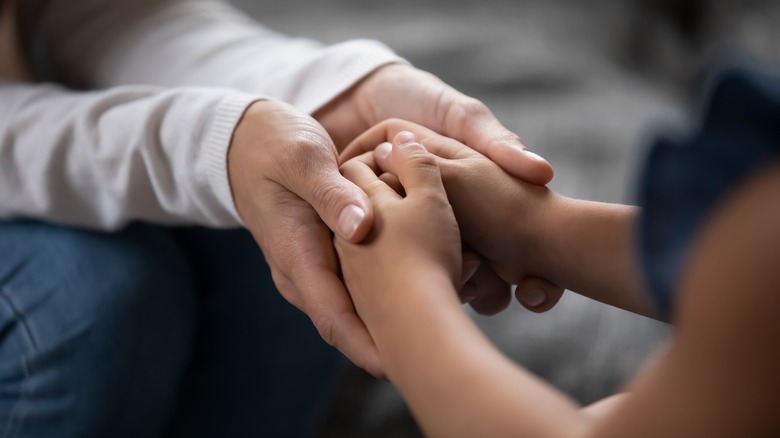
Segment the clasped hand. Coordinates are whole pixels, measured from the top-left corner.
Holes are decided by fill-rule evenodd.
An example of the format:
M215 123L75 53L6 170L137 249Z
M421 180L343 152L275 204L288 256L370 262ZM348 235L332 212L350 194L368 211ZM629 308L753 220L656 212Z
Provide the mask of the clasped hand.
M346 242L359 243L374 226L374 207L362 187L343 177L339 171L338 150L368 128L390 117L398 117L416 122L470 145L499 163L514 175L537 184L545 184L552 176L552 170L545 160L525 151L517 136L507 131L481 103L458 92L431 75L404 65L389 65L378 70L310 117L285 104L273 101L259 101L250 106L236 128L228 153L228 173L235 204L240 216L262 249L278 289L287 300L308 315L326 341L340 350L356 364L375 375L384 375L377 350L340 278L339 263L333 246L332 232ZM483 264L460 293L482 312L493 313L506 306L509 286ZM466 278L479 266L479 259L472 255L464 258ZM479 289L494 292L480 295Z
M407 141L411 138L423 145L440 170L442 185L456 217L464 246L476 252L486 261L460 291L462 300L469 303L478 313L493 314L503 310L509 303L511 296L508 284L518 284L515 295L524 306L535 312L543 312L553 307L561 297L563 289L539 277L543 272L539 258L541 243L537 237L543 235L546 200L556 195L544 187L526 183L508 174L495 163L476 151L459 142L407 121L391 119L377 125L363 134L348 146L342 154L342 173L364 189L365 181L351 179L353 161L363 162L376 172L376 179L404 194L407 188L396 175L404 169L395 157L395 148L400 141ZM434 246L439 237L435 232L420 239L406 251L420 250L428 246ZM398 252L397 258L406 258L405 254ZM403 275L402 271L395 269L396 275ZM540 294L544 300L537 300Z

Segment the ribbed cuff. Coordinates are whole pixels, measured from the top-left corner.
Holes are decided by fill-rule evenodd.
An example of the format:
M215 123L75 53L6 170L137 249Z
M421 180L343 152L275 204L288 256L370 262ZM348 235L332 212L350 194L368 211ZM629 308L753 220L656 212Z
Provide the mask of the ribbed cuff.
M205 145L204 156L209 184L215 196L222 206L236 221L235 225L245 225L236 208L230 184L227 165L227 156L234 132L245 111L251 104L264 98L252 95L239 93L233 93L224 98L218 105L215 112L215 117L207 135Z

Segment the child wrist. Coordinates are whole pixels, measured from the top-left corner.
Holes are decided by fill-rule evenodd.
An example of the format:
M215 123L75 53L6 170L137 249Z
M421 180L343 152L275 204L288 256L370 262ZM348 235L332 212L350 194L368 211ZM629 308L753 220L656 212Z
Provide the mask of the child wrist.
M546 279L553 269L551 260L561 233L559 220L562 211L572 200L550 191L542 202L538 202L532 214L528 214L528 219L523 221L519 226L525 229L523 238L524 242L523 265L528 272Z

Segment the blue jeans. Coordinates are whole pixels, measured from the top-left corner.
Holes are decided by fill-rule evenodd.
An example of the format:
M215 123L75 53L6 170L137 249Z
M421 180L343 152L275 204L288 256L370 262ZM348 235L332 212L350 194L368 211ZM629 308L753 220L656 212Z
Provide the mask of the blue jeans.
M259 248L245 230L216 231L199 228L166 228L136 223L119 232L107 234L29 221L0 222L0 437L79 437L236 436L308 436L343 360L338 352L323 342L306 316L290 305L277 293Z

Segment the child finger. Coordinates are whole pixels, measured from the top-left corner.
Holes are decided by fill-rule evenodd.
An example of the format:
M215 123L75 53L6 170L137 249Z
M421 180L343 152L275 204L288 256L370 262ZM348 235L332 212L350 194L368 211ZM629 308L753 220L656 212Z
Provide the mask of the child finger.
M366 152L362 154L354 157L349 161L358 161L364 164L373 171L377 176L382 172L378 164L374 153L370 152Z
M563 295L564 289L543 279L535 277L529 277L522 280L518 285L515 291L515 296L522 305L529 310L536 313L543 313L553 308Z
M385 172L380 175L379 179L384 182L397 193L402 197L405 197L405 192L398 178L395 174Z
M446 198L439 168L433 155L425 149L414 134L408 131L400 132L394 139L391 158L396 174L408 196L416 192L426 192L430 194L443 194Z
M461 262L462 260L461 279L461 286L466 285L476 273L478 269L482 264L482 258L476 253L467 249L462 250Z
M448 160L453 160L477 157L484 157L482 154L468 146L448 137L437 135L425 137L421 139L421 143L425 146L426 149L437 157Z
M360 188L373 200L384 197L401 198L394 189L389 186L378 177L373 169L363 160L358 158L350 160L341 165L341 173L349 180L355 184Z
M384 172L391 173L395 173L395 170L392 164L391 156L392 154L392 144L388 142L384 142L378 145L374 151L374 158L377 165L379 169Z
M466 304L469 303L479 295L479 290L469 282L476 273L482 263L480 256L470 251L463 251L462 257L461 280L459 287L458 295L462 304Z
M350 143L342 152L339 157L339 161L343 163L349 159L369 151L373 151L380 143L391 141L397 134L403 131L409 131L414 133L420 138L424 138L433 137L438 135L433 131L420 125L400 119L388 119L374 126L363 133Z
M420 142L425 148L435 156L437 163L440 167L446 164L448 160L453 160L480 157L484 158L480 153L460 143L448 138L440 136L433 136L424 138ZM387 142L383 142L376 147L374 151L374 157L377 167L384 172L395 173L395 169L391 158L392 144Z
M505 282L486 264L482 264L468 283L478 290L477 296L470 301L471 307L478 313L484 315L493 315L498 313L505 309L511 301L511 288L509 284Z

